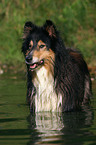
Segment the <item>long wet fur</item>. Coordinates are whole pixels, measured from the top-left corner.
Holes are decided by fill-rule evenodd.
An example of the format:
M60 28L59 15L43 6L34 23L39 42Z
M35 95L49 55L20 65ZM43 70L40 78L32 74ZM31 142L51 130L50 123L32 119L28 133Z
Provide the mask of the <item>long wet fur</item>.
M22 49L23 54L24 52L25 59L26 57L26 52L28 48L28 41L33 32L40 33L45 34L48 40L48 44L50 41L51 50L54 52L55 56L55 60L53 64L54 70L54 81L55 87L54 87L56 94L62 94L62 112L69 111L76 111L80 109L82 105L88 104L90 101L90 97L92 93L91 87L91 83L90 76L87 65L83 58L82 54L78 51L70 48L66 48L60 36L59 37L59 33L56 28L52 21L48 20L47 20L45 24L41 27L39 27L30 22L26 22L24 28L23 42ZM30 107L30 109L33 113L35 110L35 100L34 98L36 94L36 90L37 91L32 81L34 73L33 74L29 71L29 67L27 64L27 100Z

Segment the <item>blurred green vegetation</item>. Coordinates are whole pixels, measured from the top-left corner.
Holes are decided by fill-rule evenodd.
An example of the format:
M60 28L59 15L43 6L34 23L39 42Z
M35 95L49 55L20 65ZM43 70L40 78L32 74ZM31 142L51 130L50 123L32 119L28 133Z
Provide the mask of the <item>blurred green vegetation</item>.
M29 20L38 25L41 25L45 23L46 19L50 19L55 23L57 27L60 31L63 39L64 39L65 45L69 47L79 48L83 54L88 64L92 66L96 65L96 1L94 0L67 0L69 1L63 0L53 0L55 1L49 0L0 0L0 65L5 64L9 66L18 66L19 68L24 65L24 60L23 56L21 52L22 40L23 29L25 22Z

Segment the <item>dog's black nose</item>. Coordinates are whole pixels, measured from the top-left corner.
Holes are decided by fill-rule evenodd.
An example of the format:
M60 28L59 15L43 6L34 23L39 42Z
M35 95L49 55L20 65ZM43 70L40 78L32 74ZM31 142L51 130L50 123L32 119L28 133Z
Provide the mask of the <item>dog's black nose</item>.
M26 58L26 62L31 63L32 61L32 55L27 55L29 56L26 56L25 60Z

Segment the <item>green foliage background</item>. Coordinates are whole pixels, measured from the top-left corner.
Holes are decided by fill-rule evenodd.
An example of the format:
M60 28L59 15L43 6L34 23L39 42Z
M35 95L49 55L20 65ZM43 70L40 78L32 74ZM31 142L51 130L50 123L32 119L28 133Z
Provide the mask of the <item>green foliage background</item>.
M27 0L0 0L0 65L5 64L9 66L11 65L14 66L18 66L19 68L24 65L24 60L23 56L21 52L22 40L23 29L25 22L30 20L31 21L37 25L42 25L45 23L46 19L50 19L55 23L57 27L60 31L63 39L64 39L65 45L69 47L79 48L83 54L88 64L92 66L96 65L96 1L94 0L58 0Z

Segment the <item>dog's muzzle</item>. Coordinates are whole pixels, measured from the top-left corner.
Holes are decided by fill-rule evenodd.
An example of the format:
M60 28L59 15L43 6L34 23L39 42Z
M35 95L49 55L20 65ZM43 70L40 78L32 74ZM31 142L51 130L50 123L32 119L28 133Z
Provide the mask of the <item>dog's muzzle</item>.
M32 71L33 71L38 67L44 64L44 59L41 60L37 62L32 63L32 56L27 56L25 60L26 64L29 66L29 70Z

